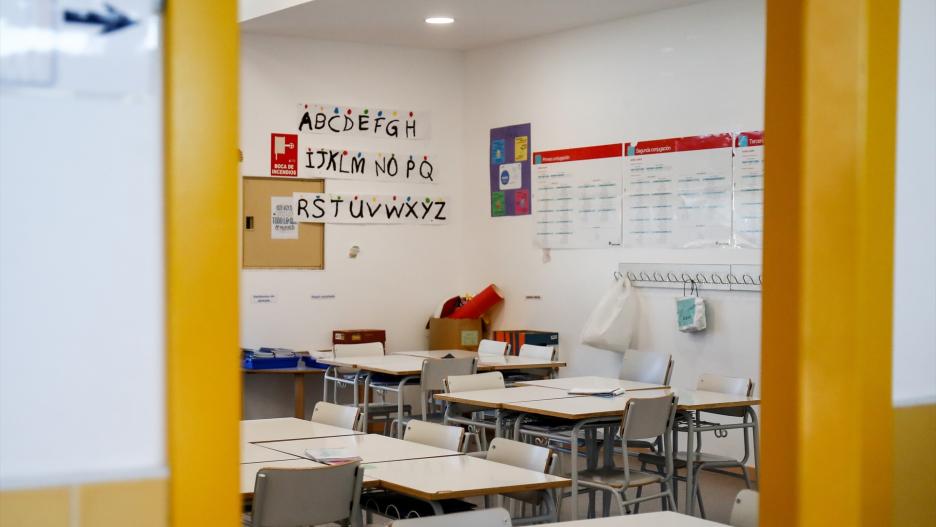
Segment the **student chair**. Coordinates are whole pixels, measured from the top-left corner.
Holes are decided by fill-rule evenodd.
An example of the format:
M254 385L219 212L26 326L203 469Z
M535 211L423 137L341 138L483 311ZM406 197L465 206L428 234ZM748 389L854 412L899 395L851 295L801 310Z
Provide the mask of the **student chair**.
M312 525L348 521L355 527L362 526L360 499L364 471L356 461L348 464L297 469L263 468L256 474L252 514L243 523L256 527L271 527Z
M356 406L344 406L322 401L315 404L310 421L314 422L352 430L356 427L358 419L360 415L360 408Z
M496 430L500 424L495 420L485 419L486 408L454 403L449 403L446 407L443 418L443 424L453 423L466 426L471 430L476 432L480 439L479 448L485 451L487 442L485 430ZM472 375L448 376L443 383L446 392L450 393L492 389L502 389L506 387L502 372L489 372Z
M664 505L675 509L675 501L672 490L673 460L670 438L676 415L677 399L676 395L666 395L661 397L651 398L632 398L626 404L619 433L624 462L623 467L607 466L578 472L577 478L573 477L573 486L578 484L587 489L593 489L588 492L590 500L595 500L595 491L603 491L605 495L604 505L605 513L609 513L610 503L606 497L613 496L618 506L619 514L629 513L629 506L653 499L664 499ZM663 465L665 469L658 473L631 469L629 464L628 442L636 440L652 441L662 437L663 447ZM660 485L660 492L652 495L643 495L644 486ZM633 498L626 495L631 488L637 489Z
M464 435L464 431L461 427L444 425L412 419L406 426L403 440L455 451L462 451Z
M434 393L444 391L444 379L451 375L470 375L476 372L478 358L472 357L467 358L433 359L423 359L419 380L420 402L420 419L424 421L442 421L441 413L432 414L428 406L435 403L431 398ZM377 393L388 392L397 393L397 397L403 395L400 391L406 384L402 382L399 383L370 384ZM400 422L404 426L413 417L399 416L390 423L390 435L399 437L402 435L399 430Z
M673 370L674 362L670 354L655 352L628 350L623 356L621 368L619 374L620 379L668 386Z
M492 440L489 449L485 452L476 452L469 455L495 462L544 473L550 473L554 456L550 449L499 437ZM512 520L513 525L524 525L538 523L558 521L558 510L552 493L546 489L537 491L524 491L505 494L502 496L521 503L521 516ZM522 516L525 511L525 505L530 505L534 512L539 512L536 516L526 517Z
M732 527L758 527L759 515L759 492L747 489L743 489L737 494L731 513L729 523Z
M352 369L329 366L324 376L323 401L330 402L337 403L337 391L339 386L357 385L360 379L360 373ZM350 357L373 356L381 356L385 354L384 345L378 341L369 343L351 344L334 344L333 353L334 358L339 359ZM358 396L356 388L354 394L354 404L358 405ZM332 391L331 401L329 401L329 383L331 383Z
M507 354L509 349L509 344L506 342L484 339L480 341L477 352L479 356L487 355L492 356L503 356Z
M543 346L527 344L523 344L517 354L522 357L546 361L552 361L556 360L556 349L552 346ZM548 378L552 376L555 371L551 368L541 369L532 369L515 371L507 374L505 378L507 386L512 386L516 383L525 380Z
M401 520L396 520L390 523L389 527L511 527L511 520L508 511L502 508L492 508L481 510L427 517Z
M753 445L755 479L758 478L757 456L758 446L758 425L756 415L751 408L746 407L717 408L700 411L681 413L677 423L677 431L688 432L687 420L692 418L695 431L693 489L687 489L687 496L695 496L701 516L705 518L705 513L698 473L703 470L743 479L748 490L752 487L746 466L751 454ZM751 379L721 376L712 374L703 374L698 379L697 390L751 397L755 385ZM714 432L716 439L725 437L730 429L740 429L743 437L744 452L741 459L702 451L703 432ZM742 419L740 423L722 423L705 421L701 418L703 414L709 414ZM644 464L652 464L661 467L661 459L659 454L653 453L638 454L638 459ZM687 468L687 451L678 451L675 456L675 466L677 470ZM685 477L676 473L673 481L686 481ZM740 468L740 473L724 470L727 468Z

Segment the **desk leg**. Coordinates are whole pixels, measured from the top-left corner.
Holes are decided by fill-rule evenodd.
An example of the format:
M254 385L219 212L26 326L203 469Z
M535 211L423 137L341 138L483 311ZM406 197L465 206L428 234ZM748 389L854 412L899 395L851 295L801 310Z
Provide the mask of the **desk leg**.
M365 377L363 394L362 417L362 427L361 431L366 434L369 430L369 411L368 413L371 378L371 374L368 372ZM357 385L355 382L355 393L357 393Z
M503 417L501 409L495 409L495 437L504 437L503 430L502 432L503 424Z
M687 413L688 431L687 437L686 476L686 498L685 513L690 516L694 515L695 504L694 477L695 447L694 443L695 437L695 417L692 412Z
M304 386L305 378L303 374L294 374L294 417L301 419L305 419L304 392Z

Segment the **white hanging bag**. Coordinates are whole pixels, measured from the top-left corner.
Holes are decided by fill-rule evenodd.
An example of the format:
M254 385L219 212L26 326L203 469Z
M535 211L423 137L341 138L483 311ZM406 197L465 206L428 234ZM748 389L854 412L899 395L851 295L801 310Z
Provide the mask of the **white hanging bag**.
M624 352L631 348L631 343L637 328L639 316L639 298L629 279L619 273L615 273L615 283L603 296L588 318L584 327L581 339L582 343L593 347L620 352Z

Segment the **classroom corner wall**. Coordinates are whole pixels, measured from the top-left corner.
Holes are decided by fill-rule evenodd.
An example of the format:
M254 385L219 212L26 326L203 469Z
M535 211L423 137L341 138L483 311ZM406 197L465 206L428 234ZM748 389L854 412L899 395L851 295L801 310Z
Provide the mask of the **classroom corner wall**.
M328 225L325 234L325 269L320 271L279 269L242 269L241 322L243 346L279 346L302 350L330 349L333 329L378 328L387 330L387 348L393 350L421 348L428 344L425 323L442 300L460 292L460 227L465 207L460 197L462 173L462 140L463 54L458 52L320 41L297 37L279 37L246 33L242 37L241 72L241 148L245 156L240 168L242 176L269 176L270 132L295 132L295 109L298 102L315 102L355 106L381 106L430 112L431 128L429 139L409 141L366 137L314 135L316 143L325 147L358 148L367 151L404 152L408 149L427 151L436 159L438 184L394 183L326 180L326 192L385 193L425 193L452 197L450 222L445 225ZM277 303L257 304L251 300L257 294L277 294ZM357 258L349 258L349 249L356 244L361 249Z
M585 319L609 286L620 262L760 264L760 250L735 249L661 249L629 248L552 250L546 263L543 251L534 246L532 216L491 218L487 155L490 128L532 122L530 151L535 151L711 133L763 129L764 52L764 1L715 0L468 52L466 59L464 178L461 205L468 212L464 224L464 284L474 291L493 281L505 291L506 301L494 318L493 329L534 329L560 332L559 356L570 364L560 375L618 374L621 354L580 345L579 340ZM671 352L676 360L673 386L693 389L699 374L709 372L760 379L760 293L747 292L712 292L703 290L711 326L701 335L677 332L674 299L678 292L670 289L639 289L642 313L635 349ZM729 441L728 451L740 449L740 442Z

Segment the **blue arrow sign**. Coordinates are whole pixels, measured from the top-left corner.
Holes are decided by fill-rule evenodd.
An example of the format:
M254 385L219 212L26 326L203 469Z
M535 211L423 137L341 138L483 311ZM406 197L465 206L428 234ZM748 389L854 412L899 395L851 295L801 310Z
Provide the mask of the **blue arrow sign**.
M96 25L101 25L101 34L113 32L138 23L109 4L104 4L105 13L93 12L94 11L80 12L66 9L64 13L64 22L77 23Z

